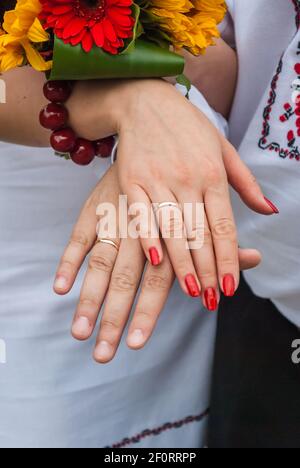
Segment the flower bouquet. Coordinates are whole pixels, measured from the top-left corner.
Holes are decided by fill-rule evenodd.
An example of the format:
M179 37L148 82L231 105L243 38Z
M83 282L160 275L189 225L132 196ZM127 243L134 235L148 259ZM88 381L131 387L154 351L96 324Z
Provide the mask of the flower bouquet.
M67 115L58 108L70 97L70 80L132 78L157 78L171 76L182 76L185 63L181 50L185 49L197 56L205 52L206 48L214 43L214 39L219 36L217 25L222 21L226 11L225 0L16 0L14 9L5 10L0 31L0 73L22 66L29 65L37 71L46 72L50 82L44 91L52 105L47 115L42 114L41 123L54 131L60 131L64 126ZM70 144L53 144L58 152L69 153Z

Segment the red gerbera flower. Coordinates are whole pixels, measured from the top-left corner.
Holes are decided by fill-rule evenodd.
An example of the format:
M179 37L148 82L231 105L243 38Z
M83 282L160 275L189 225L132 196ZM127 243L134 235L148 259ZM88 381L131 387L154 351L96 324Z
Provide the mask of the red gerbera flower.
M133 29L135 21L132 15L132 10L133 0L40 0L42 7L40 18L45 29L53 29L55 35L66 43L74 46L80 43L85 51L89 52L92 48L94 44L106 51L112 54L117 54L120 49L124 47L124 40L133 36Z

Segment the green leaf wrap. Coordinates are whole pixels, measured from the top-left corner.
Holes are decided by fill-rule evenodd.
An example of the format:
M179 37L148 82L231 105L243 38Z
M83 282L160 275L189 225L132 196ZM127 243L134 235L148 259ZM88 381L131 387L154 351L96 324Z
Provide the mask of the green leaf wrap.
M53 67L50 74L50 80L78 80L101 79L136 78L157 78L181 75L184 69L185 61L183 57L168 50L161 48L154 44L140 39L136 41L135 47L126 53L116 55L111 55L94 46L90 53L85 53L80 45L76 46L72 46L55 37L53 60Z

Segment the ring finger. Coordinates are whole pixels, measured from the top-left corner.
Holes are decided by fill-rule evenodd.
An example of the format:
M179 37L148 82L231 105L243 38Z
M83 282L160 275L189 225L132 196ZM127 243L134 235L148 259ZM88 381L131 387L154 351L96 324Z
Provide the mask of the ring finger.
M89 338L93 332L102 305L108 288L111 276L118 253L118 240L108 240L104 239L97 242L92 250L87 270L81 291L80 298L74 318L72 329L72 333L75 339L84 340Z
M99 333L95 350L94 355L95 360L100 363L106 363L113 359L119 345L123 332L128 320L140 282L145 264L145 257L139 240L129 238L122 241L118 257L112 274L103 315L101 320Z
M170 260L181 287L186 294L195 298L201 296L201 289L193 261L188 245L184 223L182 209L175 196L170 193L166 193L165 195L161 194L155 198L151 197L156 204L156 215L158 224L160 228L161 234L166 246Z

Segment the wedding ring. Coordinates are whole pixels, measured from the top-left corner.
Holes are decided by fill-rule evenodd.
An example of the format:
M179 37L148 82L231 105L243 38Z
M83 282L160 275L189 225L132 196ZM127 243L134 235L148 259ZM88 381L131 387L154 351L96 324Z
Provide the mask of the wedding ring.
M155 213L156 213L160 210L164 208L177 208L181 209L180 205L179 203L171 202L165 202L157 204L156 203L155 209Z
M96 243L94 244L97 245L99 243L106 244L104 245L109 245L113 247L118 251L119 251L119 245L115 242L109 239L97 239Z
M119 137L117 136L115 136L115 143L112 151L111 158L111 165L114 165L117 160L118 147L119 143Z

